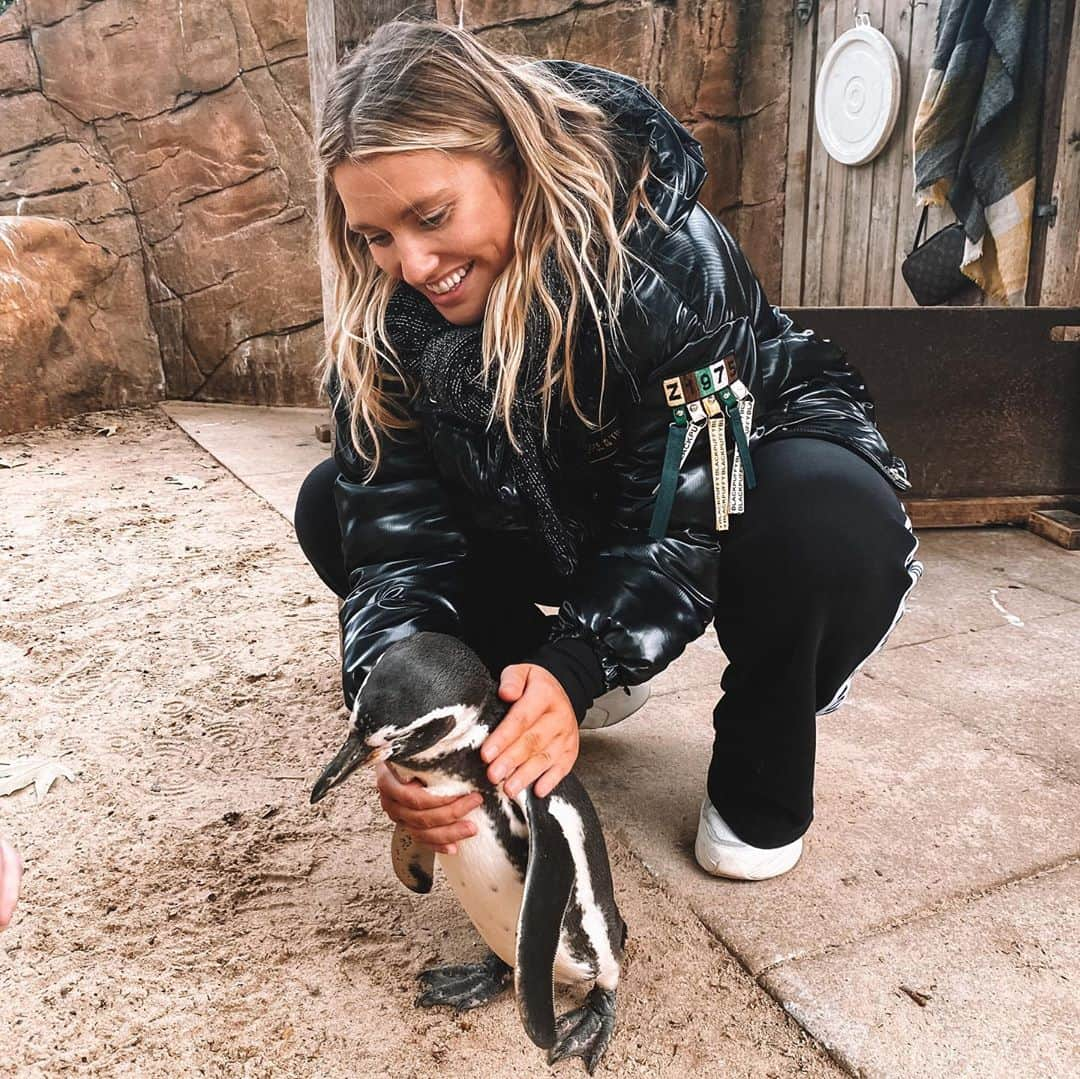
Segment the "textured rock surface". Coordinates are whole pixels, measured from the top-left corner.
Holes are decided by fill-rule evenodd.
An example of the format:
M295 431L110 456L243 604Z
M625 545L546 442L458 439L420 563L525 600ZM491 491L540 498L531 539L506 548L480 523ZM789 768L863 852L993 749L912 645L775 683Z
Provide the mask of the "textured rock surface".
M316 266L305 6L281 0L153 0L135 6L123 0L20 0L0 17L0 214L54 217L71 222L82 237L123 262L132 287L126 302L153 320L168 396L262 404L314 403L313 371L322 341L320 282ZM565 56L621 70L644 80L703 143L710 170L702 200L738 235L770 296L779 292L787 105L786 63L791 10L777 8L776 18L741 18L736 0L701 0L675 6L665 0L473 0L467 7L465 24L498 47L541 56ZM433 0L440 20L457 23L455 0Z
M16 431L53 422L75 413L160 399L164 387L157 340L147 310L139 260L114 253L82 237L70 223L42 217L0 217L0 400L0 432Z
M72 223L77 234L124 270L124 317L152 327L156 364L164 369L166 395L274 404L314 401L312 374L321 341L321 308L315 254L304 6L277 0L153 0L137 6L117 0L22 0L0 17L0 82L5 122L0 128L0 213L58 218ZM135 361L118 355L113 362L124 370Z

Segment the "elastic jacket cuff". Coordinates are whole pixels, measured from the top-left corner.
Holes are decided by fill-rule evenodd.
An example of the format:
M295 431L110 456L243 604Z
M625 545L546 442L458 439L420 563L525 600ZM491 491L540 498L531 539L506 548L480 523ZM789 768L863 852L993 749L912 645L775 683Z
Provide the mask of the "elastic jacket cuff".
M527 661L543 667L557 679L570 699L579 725L594 699L603 692L605 683L603 668L593 648L585 641L578 638L566 638L545 643L534 651Z

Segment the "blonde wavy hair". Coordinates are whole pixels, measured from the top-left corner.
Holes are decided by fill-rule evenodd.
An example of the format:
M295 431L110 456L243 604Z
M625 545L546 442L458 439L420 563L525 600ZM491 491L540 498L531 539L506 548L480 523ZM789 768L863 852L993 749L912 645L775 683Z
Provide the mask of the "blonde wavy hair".
M490 289L482 321L482 369L486 379L495 378L490 424L500 417L516 450L510 415L525 351L526 311L537 298L551 324L542 394L542 420L545 439L556 387L587 427L600 422L584 415L574 392L573 344L584 304L600 323L600 310L616 335L632 255L623 241L635 227L639 205L663 227L645 192L650 160L638 150L641 170L627 192L619 154L632 152L600 107L575 94L567 83L529 57L496 52L466 30L440 23L399 18L380 27L336 68L322 108L317 137L317 169L325 206L320 226L334 273L334 314L321 373L325 383L336 372L340 399L348 403L352 443L373 474L380 462L380 433L416 425L387 390L394 380L405 386L385 324L386 307L399 281L378 268L365 243L349 233L345 211L331 178L336 165L380 154L428 150L476 152L495 170L518 166L523 183L513 233L513 255ZM565 317L543 281L542 267L551 249L571 291ZM616 190L627 201L621 227L614 216ZM601 333L601 402L607 367L607 345ZM360 435L370 435L370 452Z

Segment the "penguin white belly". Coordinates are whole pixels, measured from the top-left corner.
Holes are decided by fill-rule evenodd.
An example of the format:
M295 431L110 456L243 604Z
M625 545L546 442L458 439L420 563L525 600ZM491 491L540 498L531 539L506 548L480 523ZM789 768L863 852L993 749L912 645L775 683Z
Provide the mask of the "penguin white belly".
M457 842L457 855L439 854L437 858L452 889L477 930L494 953L511 966L515 965L517 924L525 884L503 847L487 814L482 807L466 816L477 828L476 835Z
M464 817L477 828L476 835L457 842L458 853L454 855L438 853L436 858L459 902L490 949L511 967L516 966L516 940L518 920L524 892L524 881L511 861L485 808L481 805ZM588 959L574 957L565 930L561 934L554 969L554 980L567 985L595 979L597 972ZM414 775L422 778L430 793L441 796L460 796L475 789L463 782L437 773L399 766L398 770L407 778ZM527 828L514 819L507 800L504 807L512 832L527 840Z
M458 842L456 855L438 854L437 858L454 893L477 930L494 953L512 967L516 965L516 932L524 890L524 882L508 856L486 812L481 807L466 816L477 828L476 835ZM595 971L587 960L576 959L570 950L565 931L561 936L555 962L554 979L560 983L574 984L595 978Z

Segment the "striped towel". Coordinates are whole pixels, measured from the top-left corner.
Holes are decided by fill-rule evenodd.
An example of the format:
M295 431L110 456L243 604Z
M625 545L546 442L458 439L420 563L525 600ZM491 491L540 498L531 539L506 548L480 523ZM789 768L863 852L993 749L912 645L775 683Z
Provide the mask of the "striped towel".
M917 205L949 205L964 227L966 241L961 270L991 296L1012 305L1024 305L1029 261L1036 182L1037 156L1047 44L1047 0L941 0L934 55L914 124L915 197Z

